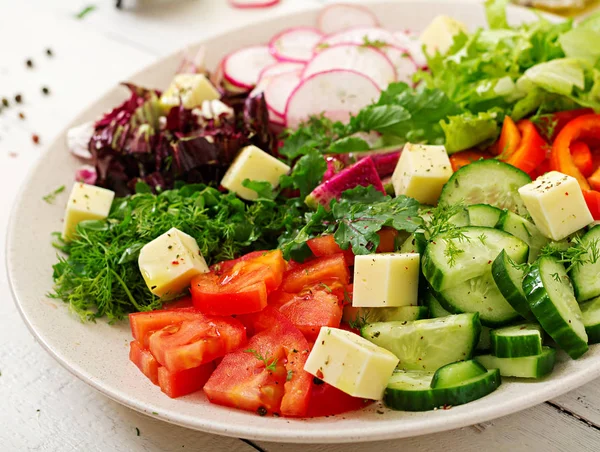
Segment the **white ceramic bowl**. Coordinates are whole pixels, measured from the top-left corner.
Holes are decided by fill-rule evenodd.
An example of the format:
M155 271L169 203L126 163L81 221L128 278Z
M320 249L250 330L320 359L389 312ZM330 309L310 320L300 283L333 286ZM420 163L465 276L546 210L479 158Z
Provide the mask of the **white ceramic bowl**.
M306 420L267 417L210 404L201 393L173 400L169 398L147 380L128 359L130 333L126 321L113 327L102 321L95 323L82 323L62 302L45 297L52 287L52 266L56 261L56 250L51 247L51 232L60 230L66 198L64 193L53 206L43 202L42 197L61 185L70 185L78 162L67 152L63 133L42 157L30 175L15 205L7 241L7 268L16 302L27 325L47 351L72 373L107 396L142 413L179 425L217 434L261 440L306 443L323 443L367 441L413 436L462 427L513 413L567 392L600 376L600 348L594 347L581 359L572 362L562 354L552 375L543 381L517 382L505 380L499 390L480 400L448 410L415 413L383 411L379 405L341 416ZM483 6L472 2L415 1L378 3L371 6L384 26L394 30L403 29L421 30L438 14L450 15L474 27L485 25ZM245 45L264 42L283 27L315 24L316 11L312 10L259 23L217 36L202 43L207 47L207 64L212 68L224 54ZM180 60L180 54L174 54L157 62L131 78L132 82L152 87L164 88L169 82ZM126 93L122 87L115 87L82 113L72 125L93 119L125 99ZM510 17L514 22L533 18L529 11L511 7Z

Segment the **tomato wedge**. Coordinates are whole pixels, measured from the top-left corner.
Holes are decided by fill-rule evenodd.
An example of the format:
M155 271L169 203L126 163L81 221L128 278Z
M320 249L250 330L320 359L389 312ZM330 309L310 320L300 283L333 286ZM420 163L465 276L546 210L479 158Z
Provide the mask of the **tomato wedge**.
M172 398L180 397L201 390L205 383L207 382L215 367L214 363L208 363L201 366L177 372L171 372L165 367L158 368L158 383L162 392Z
M354 265L354 254L350 248L346 250L342 250L340 246L337 244L333 235L331 234L313 238L307 241L307 245L316 257L330 256L335 254L342 253L346 261L346 265L350 266Z
M303 370L309 351L309 345L302 333L274 308L269 306L261 312L238 317L254 334L244 349L236 351L225 356L204 387L204 391L211 402L257 412L262 415L269 413L277 413L287 416L305 416L312 384L312 376Z
M348 283L350 277L344 256L342 253L332 255L319 258L300 265L292 270L285 273L281 286L281 290L291 293L297 293L307 286L316 284L329 279L337 279L344 284Z
M237 315L261 311L266 306L268 294L280 286L286 265L281 250L267 252L255 252L233 261L224 262L215 267L215 271L199 275L192 279L191 286L192 299L195 306L204 313L214 315Z
M149 338L149 349L158 362L172 372L176 372L200 366L216 359L241 346L246 340L246 333L243 324L236 319L205 316L201 318L187 320L167 326L162 329L151 334Z
M318 381L318 384L314 384L312 388L307 417L315 417L330 416L360 409L372 403L374 401L353 397L334 387L322 381Z
M149 338L151 334L167 326L180 323L186 320L199 319L205 319L204 315L194 308L182 308L180 309L172 309L160 310L149 312L140 312L129 314L129 320L133 338L139 342L143 349L147 349L149 344Z
M139 370L155 384L158 384L158 374L159 364L149 351L143 348L143 346L137 341L131 341L130 346L129 359L137 366Z

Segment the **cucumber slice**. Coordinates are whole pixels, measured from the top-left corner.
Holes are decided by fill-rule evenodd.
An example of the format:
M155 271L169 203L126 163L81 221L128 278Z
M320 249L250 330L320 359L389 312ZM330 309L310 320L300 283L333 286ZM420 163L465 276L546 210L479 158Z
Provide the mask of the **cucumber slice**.
M531 178L524 172L513 166L494 159L475 161L457 170L444 187L440 196L439 203L451 205L462 203L467 205L480 204L486 204L503 209L508 209L520 215L525 215L527 210L518 192L519 188L531 182Z
M535 316L531 312L528 302L522 287L523 279L525 275L525 271L524 267L517 264L509 257L507 253L503 250L494 261L492 265L492 275L495 283L500 292L512 307L517 312L527 320L535 320Z
M596 225L581 238L582 246L588 246L596 250L596 256L591 256L587 253L582 257L589 261L582 264L576 265L570 273L574 288L576 297L579 302L585 301L600 296L600 278L597 276L600 275L600 259L597 258L600 253L600 225Z
M556 257L541 257L531 268L529 272L525 277L523 283L523 288L528 300L531 310L542 327L571 358L576 359L585 353L588 349L586 332L583 324L581 311L576 301L572 287L564 267Z
M467 207L469 218L469 224L472 226L477 226L494 228L498 221L502 212L502 210L492 206L485 204L476 204Z
M436 319L428 319L409 322L387 322L368 324L361 329L361 335L373 343L394 353L400 360L398 368L406 370L425 370L432 371L452 362L469 359L479 338L481 327L478 314L459 314Z
M534 356L542 353L542 347L543 331L540 325L533 323L524 323L503 328L491 330L490 336L492 353L495 357L504 358Z
M481 363L485 368L492 369L498 369L503 377L536 378L541 378L552 372L556 359L556 352L554 348L543 346L541 354L535 356L512 358L501 358L491 355L480 355L473 358Z
M476 350L481 351L486 351L491 349L490 328L485 326L482 326L482 327L479 340L477 345L476 346Z
M582 313L583 322L588 338L588 344L600 343L600 297L593 299L580 305Z
M438 292L458 285L468 280L484 274L490 268L493 261L504 248L510 257L518 263L522 263L527 259L528 247L523 241L503 231L484 227L462 227L445 233L439 234L431 240L422 256L422 271L427 280L434 290Z
M446 388L431 388L431 382L434 376L433 372L396 370L390 379L384 394L384 402L390 409L408 411L425 411L464 404L485 396L497 389L501 382L501 378L498 370L494 369L464 381L454 386Z
M407 239L403 242L399 249L399 253L417 253L422 255L427 245L427 240L425 237L423 232L417 231L418 232L411 233Z
M368 323L395 321L410 321L428 318L428 308L424 306L413 306L382 308L375 308L355 307L348 305L344 307L342 319L344 322L362 325Z
M425 305L428 307L430 316L433 318L445 317L453 314L452 313L443 308L443 307L431 291L432 290L428 290L425 295L424 300Z
M488 370L475 360L468 360L453 363L443 366L436 371L431 382L431 388L444 388L453 387L460 384L462 382L486 373Z
M491 275L491 270L488 265L487 272L480 276L471 279L449 289L436 293L439 302L445 309L455 314L461 313L478 312L480 316L480 320L483 325L494 327L508 324L519 317L519 315L500 293Z
M544 236L533 223L508 210L504 210L501 215L495 227L511 234L523 240L529 247L529 253L528 260L530 263L535 261L539 255L541 249L550 242L550 239Z

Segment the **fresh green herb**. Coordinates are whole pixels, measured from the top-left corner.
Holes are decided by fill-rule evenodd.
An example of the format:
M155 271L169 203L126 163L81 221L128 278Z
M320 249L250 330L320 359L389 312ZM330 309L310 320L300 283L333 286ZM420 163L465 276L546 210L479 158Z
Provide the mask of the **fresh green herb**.
M482 245L486 245L487 236L483 233L477 237L482 244Z
M351 320L348 321L349 326L353 329L355 329L359 330L365 325L368 323L368 311L362 314L358 313L355 319Z
M256 192L258 196L258 199L272 201L278 196L278 192L274 191L273 186L269 182L265 181L256 181L245 179L242 183L243 186L252 190Z
M75 14L75 18L80 19L82 19L90 13L97 9L97 6L92 4L93 5L89 5L83 8L79 13Z
M462 248L461 250L452 239L448 239L450 240L445 240L446 246L444 253L445 257L448 259L448 263L450 267L454 267L456 263L456 258L461 254L465 252Z
M307 153L297 160L290 175L282 175L280 184L282 188L292 188L300 191L300 197L303 201L313 189L321 183L324 174L327 168L327 163L321 154L314 149L310 149Z
M63 185L56 189L52 192L43 197L42 199L49 204L53 204L56 199L57 195L61 193L65 190L65 186Z
M325 290L329 293L332 293L332 289L326 284L322 282L319 284L326 289Z
M363 39L363 43L362 45L366 47L383 48L387 47L389 45L387 42L380 40L371 40L367 37L369 36L364 36Z
M561 282L561 278L559 274L558 273L554 273L550 275L552 276L552 277L555 281L560 282Z
M246 353L249 353L253 355L256 359L263 362L266 370L273 372L276 370L276 366L279 359L275 358L271 359L270 355L262 356L260 353L253 349L248 349L243 351Z
M589 264L595 264L600 258L600 239L595 239L587 241L582 240L581 237L575 236L571 241L571 246L564 248L558 248L555 244L550 243L543 247L540 252L540 256L553 256L559 259L560 263L567 264L567 272L580 265Z
M444 204L440 204L436 207L428 212L430 215L429 221L425 222L424 228L427 238L431 240L438 235L444 233L451 233L452 236L458 228L453 220L456 216L464 213L464 205L459 203L451 205Z
M58 234L55 246L65 253L54 266L54 292L49 296L64 300L81 318L92 320L106 315L111 321L120 319L129 312L158 309L163 302L150 292L138 268L137 260L141 247L174 226L195 238L202 254L209 264L233 258L250 251L276 248L281 233L297 231L304 224L303 215L308 209L296 200L275 202L265 199L245 204L232 193L224 194L215 189L201 185L186 185L179 189L164 191L157 195L150 193L139 193L130 197L116 199L107 220L81 222L77 227L77 236L72 242L64 243Z

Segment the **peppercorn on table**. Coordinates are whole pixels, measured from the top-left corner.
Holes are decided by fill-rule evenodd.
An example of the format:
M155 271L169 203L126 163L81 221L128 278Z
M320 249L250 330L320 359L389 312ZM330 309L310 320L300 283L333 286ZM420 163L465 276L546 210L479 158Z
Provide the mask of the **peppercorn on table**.
M0 226L5 232L11 207L26 173L51 141L74 115L110 87L159 57L211 34L252 22L266 16L274 16L327 2L314 0L283 0L277 7L255 10L233 9L225 1L209 0L124 0L124 10L117 10L111 1L64 0L60 2L39 0L0 0L0 97L2 101L0 117L0 184L3 194L0 198ZM95 391L65 370L38 345L17 313L3 268L0 272L0 287L3 297L0 309L0 399L4 402L0 414L0 449L7 452L30 450L59 451L172 451L176 450L302 452L322 451L341 452L349 449L347 445L300 445L268 443L216 436L186 429L146 417L120 405ZM599 450L600 443L600 384L597 380L562 397L510 416L459 430L402 440L351 445L353 451L438 450Z

